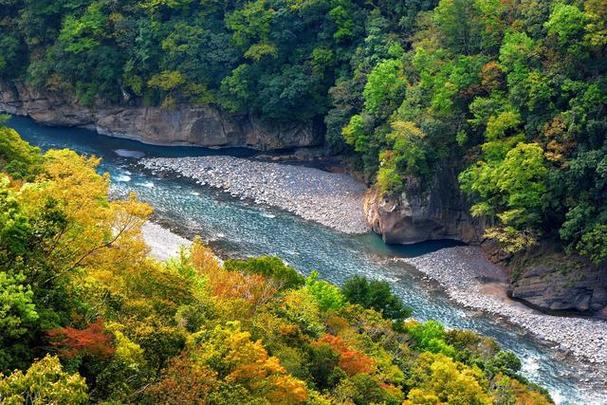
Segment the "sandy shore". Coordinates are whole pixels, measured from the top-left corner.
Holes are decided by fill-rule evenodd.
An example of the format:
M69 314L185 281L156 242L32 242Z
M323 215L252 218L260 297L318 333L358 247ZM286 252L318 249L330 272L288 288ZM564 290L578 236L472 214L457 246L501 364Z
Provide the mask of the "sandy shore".
M146 222L142 228L142 235L146 244L150 249L150 256L161 261L163 261L171 257L175 257L179 254L181 247L187 247L191 246L191 241L182 237L163 227L153 222Z
M464 306L500 317L515 325L520 326L536 338L549 343L562 352L570 354L585 362L607 365L607 321L571 317L551 316L532 309L510 299L506 295L506 280L501 269L486 260L480 248L472 247L455 247L442 250L415 258L395 259L408 263L438 282L452 300Z
M236 198L253 200L257 204L269 205L295 214L305 219L313 221L344 233L354 234L367 233L369 229L364 216L362 201L367 188L348 174L331 173L313 168L255 161L227 156L208 156L204 157L142 159L140 163L147 169L156 172L173 172L195 181L199 184L220 189Z

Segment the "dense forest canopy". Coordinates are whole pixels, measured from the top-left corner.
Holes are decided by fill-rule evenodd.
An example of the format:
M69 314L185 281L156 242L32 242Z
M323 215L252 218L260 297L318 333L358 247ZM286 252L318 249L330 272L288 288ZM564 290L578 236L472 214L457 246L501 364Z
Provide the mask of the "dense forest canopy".
M408 37L407 50L379 61L367 75L362 91L363 104L349 120L342 132L346 140L362 157L364 168L371 177L376 173L378 186L386 194L395 194L412 185L428 185L448 167L459 171L459 185L472 203L471 213L495 225L487 230L487 236L499 241L507 252L514 253L534 245L541 237L557 240L570 252L578 252L598 264L607 260L607 109L607 2L599 0L577 1L556 1L442 0L433 11L418 13L414 34ZM354 88L351 80L345 88Z
M401 52L414 28L415 16L419 11L433 8L437 2L428 0L383 2L376 3L349 0L275 1L160 0L94 1L81 0L37 1L4 1L0 14L0 35L3 52L0 62L0 77L4 79L19 78L36 87L69 92L85 104L101 100L115 102L136 99L147 105L163 105L168 107L180 102L195 103L215 103L230 111L251 111L268 119L292 121L318 119L326 115L332 104L327 91L335 85L354 78L353 98L360 105L360 91L367 73L379 62Z
M273 121L325 121L327 142L336 152L355 153L362 171L386 194L396 194L413 184L427 185L446 165L460 173L459 184L472 204L472 213L496 225L487 232L510 252L520 251L545 236L599 263L607 259L607 151L605 146L607 90L607 0L413 0L409 1L289 0L220 1L216 0L7 0L0 10L0 79L22 81L33 87L68 93L84 104L103 102L171 106L181 103L212 103L232 112L249 112Z
M150 258L140 231L152 210L133 195L125 200L109 200L109 176L96 173L99 160L66 150L51 150L43 154L20 139L14 130L0 127L0 402L4 404L156 403L169 404L352 404L380 403L389 404L552 404L545 392L518 375L522 363L510 352L502 351L494 341L467 331L446 329L435 321L420 323L409 318L411 311L390 290L388 283L355 276L341 288L321 280L315 272L306 278L274 256L221 262L199 239L181 255L162 263Z

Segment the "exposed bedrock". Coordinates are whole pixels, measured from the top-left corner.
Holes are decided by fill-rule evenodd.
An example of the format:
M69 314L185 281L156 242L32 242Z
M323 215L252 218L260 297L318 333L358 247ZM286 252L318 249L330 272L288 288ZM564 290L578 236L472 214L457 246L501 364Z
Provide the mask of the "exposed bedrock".
M510 276L508 295L533 307L546 312L577 312L587 314L599 312L607 307L607 270L605 266L598 268L582 258L569 256L554 250L559 245L544 242L541 247L526 255L513 257L507 254L494 242L483 238L485 228L492 225L469 215L469 206L458 188L456 169L441 169L431 184L420 186L413 180L409 179L406 189L397 196L382 196L375 190L370 190L365 197L364 210L368 223L376 233L380 234L387 243L398 244L408 244L438 239L456 239L470 244L481 245L486 256L491 262L500 264Z
M516 260L512 267L512 282L507 293L513 298L521 300L537 308L548 311L560 311L595 312L604 308L607 304L607 270L605 266L598 267L584 259L576 257L566 256L560 253L541 253L531 257Z
M151 144L170 145L192 145L210 147L230 146L247 147L263 150L281 149L316 146L322 144L323 140L322 130L312 123L306 125L269 123L247 114L229 114L212 105L193 106L189 105L179 105L172 109L168 109L157 107L121 106L98 104L91 106L83 106L74 99L59 93L38 91L18 83L0 83L0 111L17 115L28 116L41 123L56 126L82 127L92 129L102 134L118 137L128 138Z
M382 236L387 243L398 244L411 244L429 240L446 239L454 239L477 244L482 241L484 223L468 215L468 207L457 187L456 173L454 169L443 169L437 174L432 184L420 186L416 181L410 180L404 191L400 194L395 196L382 196L375 190L371 190L367 195L365 201L365 211L368 222L374 231Z

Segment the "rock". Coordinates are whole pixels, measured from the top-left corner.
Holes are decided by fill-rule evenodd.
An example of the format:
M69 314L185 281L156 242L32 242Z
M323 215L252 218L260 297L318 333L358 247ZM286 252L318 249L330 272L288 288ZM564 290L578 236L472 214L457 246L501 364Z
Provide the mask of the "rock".
M607 351L603 349L607 346L607 322L597 319L587 319L575 317L561 317L543 313L519 304L507 298L504 290L507 285L507 277L500 267L488 261L482 249L478 247L467 246L442 249L438 251L413 258L402 258L394 259L411 265L438 283L452 300L468 308L488 314L495 319L506 320L510 323L519 327L542 342L553 346L563 353L571 354L580 361L604 365L607 364ZM535 276L539 276L541 272L534 272ZM604 368L598 368L603 372Z
M499 263L505 265L511 259L513 255L502 248L496 240L492 239L485 239L481 244L482 249L489 260L493 263Z
M510 296L542 311L575 311L583 313L593 313L607 306L607 272L604 268L598 269L582 259L567 257L561 254L555 260L549 260L550 256L545 250L536 254L542 263L531 264L527 262L517 265L512 264L522 259L505 252L495 241L483 239L484 229L492 224L473 218L469 215L469 206L458 187L455 169L438 169L438 174L432 183L422 187L413 179L408 179L406 189L399 196L383 197L375 190L369 190L364 201L364 210L367 221L373 230L382 236L387 243L400 244L408 244L438 239L455 239L471 244L480 244L490 260L508 267L519 267L511 272L517 274L508 290ZM568 269L567 264L571 264L572 268Z
M56 92L34 90L20 83L12 83L0 82L0 111L17 115L28 116L41 123L54 126L82 127L94 130L105 135L133 139L146 143L164 145L190 145L210 147L219 146L236 146L249 147L261 150L268 150L318 146L323 143L322 131L313 122L305 125L295 124L277 124L265 122L254 116L245 114L229 114L212 105L195 106L187 105L179 105L173 109L166 109L158 107L126 106L117 106L98 103L92 106L83 106L72 97Z
M509 289L508 294L513 298L521 300L530 305L544 311L574 311L584 313L591 313L602 309L607 306L607 270L606 265L598 268L582 258L568 257L558 253L550 253L528 259L530 261L516 266L523 269L519 274L515 274L515 279Z
M339 173L332 173L309 167L282 164L224 156L203 156L205 157L165 158L147 158L140 161L142 166L151 171L170 171L201 184L206 184L230 194L234 197L251 199L257 204L269 205L292 213L305 219L310 220L344 233L357 234L369 232L362 208L362 201L366 191L366 186L347 174Z
M387 243L398 244L409 244L438 239L454 239L477 244L482 241L483 229L483 223L471 217L468 213L469 208L457 186L456 172L452 169L446 169L439 172L431 186L420 187L415 180L409 179L406 189L400 195L391 197L382 197L376 190L372 190L367 194L364 204L365 212L368 222L374 231L382 236Z

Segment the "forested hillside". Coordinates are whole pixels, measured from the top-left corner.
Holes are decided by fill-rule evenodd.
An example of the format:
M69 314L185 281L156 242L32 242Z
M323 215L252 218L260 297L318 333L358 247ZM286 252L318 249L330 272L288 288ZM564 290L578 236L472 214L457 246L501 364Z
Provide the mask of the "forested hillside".
M43 154L20 139L16 131L0 127L0 404L34 404L125 403L294 404L365 403L408 404L448 403L459 404L552 404L540 388L530 385L517 374L522 364L512 353L503 351L492 341L468 331L447 330L435 321L420 323L409 318L410 310L391 292L387 283L356 277L347 281L342 289L318 279L316 272L305 278L275 257L220 261L198 240L181 256L162 263L149 258L140 231L152 209L132 196L126 200L108 199L109 177L96 172L99 159L80 156L70 150L51 150Z
M362 92L363 106L343 130L344 139L361 155L368 175L376 173L378 186L385 194L398 193L413 182L423 188L445 166L458 168L460 189L470 198L472 216L488 218L487 236L497 240L508 253L516 253L534 245L541 237L559 241L570 253L577 252L598 264L607 260L607 109L607 2L599 0L577 1L552 1L444 0L431 12L419 14L414 34L410 37L406 53L398 52L376 64L368 74Z
M109 0L10 0L0 9L0 80L21 80L33 87L75 95L82 104L103 102L171 107L180 103L197 104L213 103L231 112L249 112L274 122L324 121L327 141L335 152L355 153L366 176L386 194L397 194L409 184L427 184L442 166L456 167L461 187L469 199L473 215L485 217L493 226L486 232L511 253L523 250L546 237L599 263L607 259L607 152L605 144L607 91L607 2L603 0L551 1L529 0L428 0L367 2L351 0L258 0L254 1L180 0L113 1Z
M171 106L177 103L216 103L231 111L252 111L268 119L293 121L323 118L331 103L327 93L333 84L352 75L351 61L362 75L378 62L390 55L389 48L404 40L391 32L411 31L416 11L433 6L432 1L412 2L407 6L398 2L375 5L347 0L296 1L140 0L114 1L64 0L54 1L6 1L0 13L2 23L0 29L3 53L0 65L0 75L3 79L20 78L35 86L75 93L83 103L93 103L97 98L114 102L139 98L144 104ZM365 83L361 76L358 86Z

